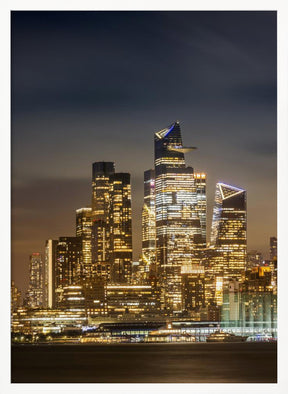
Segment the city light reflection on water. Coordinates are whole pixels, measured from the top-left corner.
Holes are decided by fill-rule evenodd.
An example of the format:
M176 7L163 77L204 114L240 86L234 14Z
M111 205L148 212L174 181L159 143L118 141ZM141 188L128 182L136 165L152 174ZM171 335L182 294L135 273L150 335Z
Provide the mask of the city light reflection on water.
M12 383L50 383L174 383L277 383L277 343L192 343L190 344L137 344L89 345L25 345L12 347Z

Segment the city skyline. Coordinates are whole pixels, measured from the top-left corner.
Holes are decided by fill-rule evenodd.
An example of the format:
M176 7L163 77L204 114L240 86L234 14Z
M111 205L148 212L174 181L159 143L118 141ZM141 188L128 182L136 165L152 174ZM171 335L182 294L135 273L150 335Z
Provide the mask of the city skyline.
M101 13L101 22L96 29L92 23L95 17L99 23L99 13L45 13L44 26L40 27L35 21L44 18L28 11L25 16L14 13L12 20L12 118L12 228L12 278L21 289L27 288L29 255L35 252L43 253L46 239L75 235L75 210L90 204L91 184L90 176L92 163L100 160L116 162L117 172L128 172L132 174L133 260L138 260L141 247L141 212L143 200L143 172L153 166L153 133L178 119L181 123L183 140L199 149L186 156L186 165L207 174L208 217L207 228L209 235L216 182L224 182L247 190L248 208L248 250L256 249L268 256L270 236L276 236L276 78L276 26L274 12L220 13L205 12L173 13ZM103 74L105 63L118 58L119 66L107 81L107 91L97 76L91 90L87 84L94 80L92 74L85 80L84 69L89 59ZM67 89L70 80L68 74L57 88L47 85L47 77L55 81L64 72L65 58L70 61L70 76L79 75L81 81L71 86L70 97ZM87 44L82 51L82 65L69 57L72 53L71 41L67 32L82 32L75 47L79 51L81 42ZM148 86L147 90L140 82L141 94L133 89L138 73L144 71L141 65L145 59L156 60L143 75ZM36 82L30 86L30 98L24 101L23 92L34 66L41 93L36 100ZM97 65L97 57L92 50L91 41L97 32L97 49L102 53L103 64ZM161 58L170 42L170 53L179 56L179 64L172 59L167 63ZM51 31L58 32L67 53L59 61L60 47ZM245 18L247 34L242 37L234 30L232 24L242 25ZM112 19L119 34L118 51L115 32L105 31L105 20L111 28ZM162 97L170 93L180 102L173 108L168 100ZM142 55L131 37L132 30L137 32L137 39L141 41ZM263 34L265 24L266 47L260 45L260 30ZM168 34L168 23L175 23L174 36ZM127 49L125 60L119 59L120 48ZM225 45L231 57L224 56L220 45ZM144 23L149 14L152 20L149 29ZM192 46L182 39L185 34L192 39ZM157 51L167 39L166 46L158 56ZM49 66L46 70L42 62L46 55ZM32 38L34 32L39 31L41 39ZM157 43L152 44L151 33L157 36ZM207 69L204 73L200 70L201 60ZM137 30L136 21L141 22L142 31ZM168 71L176 78L175 82L168 78ZM191 75L187 69L188 60L193 70ZM37 47L43 57L35 58ZM156 25L160 20L163 27L160 32ZM189 80L191 89L182 89ZM160 83L154 79L165 73ZM120 44L126 38L127 48ZM218 44L218 53L212 45ZM194 24L192 30L189 24L192 20ZM126 72L137 70L129 76ZM149 84L149 74L154 82ZM121 84L116 80L120 76ZM127 20L130 27L125 27ZM184 76L179 76L182 69ZM223 21L228 23L221 27Z

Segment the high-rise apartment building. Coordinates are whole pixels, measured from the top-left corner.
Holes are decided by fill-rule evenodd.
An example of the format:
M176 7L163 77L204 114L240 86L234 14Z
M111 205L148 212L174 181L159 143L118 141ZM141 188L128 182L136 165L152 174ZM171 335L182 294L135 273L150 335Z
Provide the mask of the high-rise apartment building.
M110 202L110 253L111 283L116 283L120 284L125 283L130 283L132 271L132 223L131 200L131 189L130 174L126 173L116 173L110 176L110 192L109 196Z
M148 271L151 268L155 270L156 252L156 232L155 209L155 170L148 170L144 172L144 202L142 210L142 258L143 262L147 268Z
M156 223L156 256L158 276L162 290L162 305L168 314L182 312L181 271L182 265L190 264L193 255L193 248L202 241L200 220L196 210L197 200L193 171L193 167L186 167L184 153L195 148L183 146L179 122L175 122L170 126L155 133L155 201Z
M82 208L76 210L76 236L80 237L82 245L82 260L80 270L80 279L85 280L92 277L92 262L91 247L92 225L92 216L91 218L92 210L91 206L90 207Z
M93 270L92 275L95 276L102 277L109 281L110 277L110 264L111 260L110 239L110 189L111 183L109 177L115 173L114 162L95 162L92 166L92 210L91 214L92 224L92 236L91 240L92 262Z
M215 202L213 211L213 215L211 237L211 245L214 250L212 269L216 276L223 275L224 280L235 279L241 279L242 272L246 269L247 251L247 221L246 198L246 191L242 189L222 183L217 183L216 187Z
M44 262L40 253L33 253L30 256L30 278L28 291L27 296L27 303L29 307L33 308L44 307L45 303L45 285L44 274L45 276Z

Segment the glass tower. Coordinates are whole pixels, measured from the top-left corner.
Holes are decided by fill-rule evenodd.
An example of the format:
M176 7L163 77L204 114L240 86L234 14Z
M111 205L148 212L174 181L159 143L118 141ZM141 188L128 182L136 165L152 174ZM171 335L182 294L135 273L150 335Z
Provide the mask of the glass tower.
M33 253L30 256L30 280L28 292L28 306L32 308L44 307L45 303L45 282L44 277L45 273L44 264L42 257L40 253Z
M80 277L80 270L82 258L82 243L80 237L59 237L56 248L56 268L55 266L56 274L55 282L56 292L56 304L59 305L62 301L63 291L64 287L74 285L79 283Z
M82 246L82 258L80 274L81 279L87 279L92 277L92 266L91 245L92 223L91 214L92 208L87 207L85 208L81 208L76 210L76 236L81 238Z
M157 272L161 287L161 297L162 307L169 314L180 312L182 311L181 276L181 267L190 263L193 257L193 250L196 244L202 241L200 220L196 212L197 198L192 167L186 167L185 162L184 153L196 148L183 146L179 122L176 122L168 127L155 133L155 202L156 224L156 250Z
M213 211L213 215L211 237L211 245L214 250L214 254L212 268L214 274L222 274L224 280L233 279L241 280L241 275L246 268L247 252L247 232L246 234L247 224L246 197L246 191L242 189L222 183L217 183L216 187L215 202Z
M204 173L194 173L194 181L196 193L196 197L197 201L195 208L197 217L199 217L200 221L201 233L201 243L203 247L206 247L206 227L207 209L206 186L206 174Z
M114 162L95 162L92 166L92 210L91 214L92 224L92 236L91 240L92 260L93 271L91 275L95 276L102 277L108 280L110 276L110 262L111 258L110 241L110 200L109 196L111 183L110 182L110 175L115 173Z
M110 253L111 275L111 282L117 284L130 283L132 271L132 226L131 203L131 191L130 174L126 173L116 173L110 176L110 189L109 193L110 207Z
M48 308L54 308L56 300L55 301L56 279L56 250L58 242L59 241L50 239L46 241L45 248L45 306Z
M155 210L155 170L148 170L144 172L144 202L142 212L142 258L146 268L148 272L150 268L155 270L156 252L156 233Z

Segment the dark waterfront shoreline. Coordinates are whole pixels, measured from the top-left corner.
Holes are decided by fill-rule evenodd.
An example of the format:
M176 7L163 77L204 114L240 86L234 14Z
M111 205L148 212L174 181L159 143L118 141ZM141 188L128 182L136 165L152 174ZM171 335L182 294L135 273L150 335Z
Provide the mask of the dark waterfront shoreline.
M11 349L11 383L18 383L277 383L277 343L201 343L197 342L184 344L173 343L169 344L147 344L143 343L135 344L72 344L35 344L13 345Z

